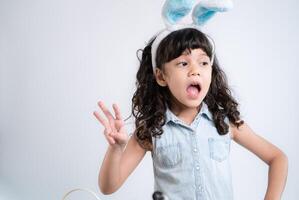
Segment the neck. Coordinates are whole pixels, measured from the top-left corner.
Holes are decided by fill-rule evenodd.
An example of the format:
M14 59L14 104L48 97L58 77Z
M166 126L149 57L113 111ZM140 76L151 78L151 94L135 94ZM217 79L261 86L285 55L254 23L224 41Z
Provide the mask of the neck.
M171 107L173 109L171 109L172 111L176 116L187 124L190 125L193 121L198 113L202 106L202 102L199 107L188 107L183 104L179 103L173 103Z

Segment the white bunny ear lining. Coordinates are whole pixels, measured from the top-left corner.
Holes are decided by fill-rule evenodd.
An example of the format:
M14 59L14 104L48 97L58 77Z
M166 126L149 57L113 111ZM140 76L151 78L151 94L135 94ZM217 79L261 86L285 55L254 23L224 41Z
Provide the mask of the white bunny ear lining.
M232 0L200 0L199 2L194 8L192 13L192 17L193 23L199 26L203 25L209 20L218 12L225 12L233 8L233 5ZM192 9L195 2L195 0L166 0L163 6L162 11L162 15L164 22L167 27L174 25L180 21L183 18L189 14Z

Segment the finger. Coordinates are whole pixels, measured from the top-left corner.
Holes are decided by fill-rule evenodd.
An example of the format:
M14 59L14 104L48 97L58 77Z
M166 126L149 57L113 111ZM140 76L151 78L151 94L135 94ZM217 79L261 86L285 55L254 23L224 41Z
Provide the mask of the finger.
M94 111L93 113L94 115L98 120L105 128L105 130L106 128L108 132L111 132L111 128L109 123L107 122L109 121L104 120L98 112Z
M115 140L112 136L105 134L106 139L107 139L109 144L115 144Z
M98 104L99 106L102 110L104 114L105 114L108 119L112 120L115 118L113 116L101 100L100 102L99 100Z
M113 137L115 141L116 140L121 141L126 141L126 135L122 134L118 134Z
M111 134L111 129L108 122L101 117L100 114L95 111L93 113L95 116L102 124L103 125L105 126L104 134L106 138L107 139L109 144L115 144L115 140L114 139L111 135L110 132Z
M104 134L106 138L110 144L114 144L115 142L114 135L116 134L113 134L113 131L110 131L106 129L104 130Z
M117 131L115 127L114 120L115 120L113 116L110 112L106 107L102 101L99 101L98 103L99 107L100 107L107 118L108 118L110 126L113 131Z
M120 110L117 104L113 104L113 108L116 116L115 124L115 128L116 127L118 131L121 131L124 125L124 120L123 122L122 117L120 111Z
M121 115L120 110L117 104L113 104L113 107L115 114L117 120L121 120L122 119Z
M115 120L115 126L118 132L122 131L122 129L124 126L124 121L122 120Z

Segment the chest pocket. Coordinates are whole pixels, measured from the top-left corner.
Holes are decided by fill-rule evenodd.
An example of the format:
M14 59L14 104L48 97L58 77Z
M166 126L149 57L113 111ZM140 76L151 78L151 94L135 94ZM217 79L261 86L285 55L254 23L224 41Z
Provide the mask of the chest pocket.
M162 167L172 168L181 163L182 159L181 147L179 143L175 144L173 144L165 146L157 147L156 152L155 158L156 160L156 164L157 164Z
M227 138L208 138L209 149L210 153L210 158L219 162L221 162L227 159L229 155L230 149L230 140Z

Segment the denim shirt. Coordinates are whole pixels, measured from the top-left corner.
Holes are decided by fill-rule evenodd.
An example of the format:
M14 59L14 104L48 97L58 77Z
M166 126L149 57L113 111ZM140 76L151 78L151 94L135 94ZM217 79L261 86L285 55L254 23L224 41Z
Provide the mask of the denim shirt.
M233 200L233 194L231 170L229 159L231 139L231 133L224 135L219 135L213 121L212 116L206 104L202 101L202 107L193 121L190 125L186 124L171 112L168 108L166 114L166 123L162 128L164 132L159 138L152 137L153 145L152 157L153 159L154 181L154 189L163 192L171 200ZM224 122L229 123L226 117Z

